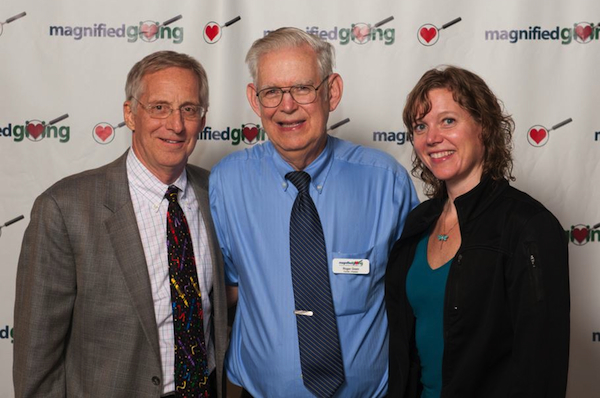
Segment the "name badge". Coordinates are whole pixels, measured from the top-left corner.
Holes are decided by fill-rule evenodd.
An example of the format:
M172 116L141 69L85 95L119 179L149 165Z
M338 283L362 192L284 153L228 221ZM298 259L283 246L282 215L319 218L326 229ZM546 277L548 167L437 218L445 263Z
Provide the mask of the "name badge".
M370 263L368 259L351 259L333 258L333 272L336 274L370 274Z

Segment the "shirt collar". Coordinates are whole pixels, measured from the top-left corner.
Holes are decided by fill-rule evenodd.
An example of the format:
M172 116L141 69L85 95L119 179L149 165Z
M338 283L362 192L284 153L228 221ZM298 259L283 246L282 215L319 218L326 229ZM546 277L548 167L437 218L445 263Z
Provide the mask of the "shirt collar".
M476 218L496 203L497 198L509 187L508 181L504 179L496 180L484 175L478 185L468 192L456 198L454 202L458 213L459 225L462 231L465 226L472 220ZM441 198L433 198L422 203L413 210L407 218L402 236L402 239L421 234L429 228L440 217L447 199L447 195Z
M327 136L327 141L325 147L318 157L306 167L303 171L307 172L311 177L311 185L321 194L326 182L328 174L331 168L333 161L333 141L330 136ZM282 158L271 143L271 148L273 152L273 160L275 168L280 178L282 190L286 191L290 183L286 180L285 176L288 172L295 171L293 167Z
M174 185L180 189L179 197L179 201L186 202L187 176L185 169L175 182L168 185L163 183L153 174L147 169L137 157L132 149L130 149L127 158L127 173L130 187L134 189L152 205L157 211L169 186Z

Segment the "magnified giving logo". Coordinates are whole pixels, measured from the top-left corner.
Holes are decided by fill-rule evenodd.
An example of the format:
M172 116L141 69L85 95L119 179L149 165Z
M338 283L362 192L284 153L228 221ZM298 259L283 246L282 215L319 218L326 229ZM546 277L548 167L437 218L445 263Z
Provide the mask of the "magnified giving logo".
M203 32L204 40L209 44L214 44L219 41L222 35L223 28L228 27L241 20L241 16L237 16L221 26L217 22L213 21L208 22L205 26Z
M115 126L107 122L101 122L95 125L92 131L92 136L97 143L104 145L111 143L114 139L116 130L124 126L127 124L123 121Z
M590 242L596 243L600 242L600 222L592 226L581 224L573 225L570 230L566 230L567 238L570 242L577 246L582 246Z
M593 37L593 24L585 22L581 22L576 25L574 29L575 33L574 39L579 43L586 44L592 41Z
M550 132L556 130L561 127L572 122L572 118L569 118L555 125L548 129L541 125L535 125L530 128L527 133L527 139L530 145L536 147L540 147L545 145L548 141L550 136Z
M69 117L67 113L52 120L47 123L41 120L33 119L26 121L24 126L15 126L13 129L16 136L18 128L24 128L25 135L30 141L38 142L47 137L59 138L60 142L68 142L70 138L70 128L67 126L56 126L56 124Z
M431 46L437 43L438 39L439 41L440 31L448 28L461 21L462 17L458 17L449 22L444 24L441 28L437 28L434 24L425 24L420 27L417 32L417 37L420 43L425 46Z
M375 38L376 30L383 25L395 19L391 16L376 23L372 27L370 24L362 23L356 23L352 24L351 35L353 42L360 44L365 44Z
M181 19L183 15L178 15L165 21L161 24L157 22L153 21L142 21L140 24L139 35L142 40L148 42L152 42L157 40L159 35L158 34L161 27L165 27Z

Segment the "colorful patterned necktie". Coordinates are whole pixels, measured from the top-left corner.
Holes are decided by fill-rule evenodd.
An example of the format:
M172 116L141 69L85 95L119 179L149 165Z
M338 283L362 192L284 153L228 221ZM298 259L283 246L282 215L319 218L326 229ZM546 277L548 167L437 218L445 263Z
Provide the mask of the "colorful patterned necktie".
M207 381L209 376L208 369L206 347L204 338L202 302L190 232L186 218L177 200L178 188L172 185L168 189L165 197L169 202L167 217L167 244L171 290L175 344L175 391L176 397L187 398L209 397Z
M286 178L298 188L298 194L293 206L290 221L290 255L301 366L304 386L318 397L331 397L343 382L345 378L340 346L337 326L332 299L325 242L319 215L309 193L310 175L302 171L286 173Z

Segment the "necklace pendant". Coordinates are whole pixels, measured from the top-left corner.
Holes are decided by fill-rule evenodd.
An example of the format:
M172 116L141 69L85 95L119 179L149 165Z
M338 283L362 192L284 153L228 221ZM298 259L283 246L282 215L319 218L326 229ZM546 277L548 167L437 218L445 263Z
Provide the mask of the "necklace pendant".
M438 241L442 241L443 242L447 241L449 236L446 234L438 234L437 237Z

